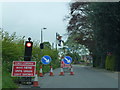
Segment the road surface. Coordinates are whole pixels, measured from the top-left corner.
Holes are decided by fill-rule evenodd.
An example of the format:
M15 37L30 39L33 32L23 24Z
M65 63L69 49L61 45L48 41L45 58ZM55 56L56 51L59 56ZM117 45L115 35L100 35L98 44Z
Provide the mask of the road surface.
M111 72L106 70L100 69L95 69L89 66L83 66L77 65L73 65L73 69L75 74L74 75L70 75L69 71L68 73L67 71L64 76L59 76L60 70L60 68L54 70L53 73L54 71L54 76L49 76L49 73L45 74L44 77L39 77L39 82L40 88L118 88L118 72ZM21 85L20 88L31 88L31 86L27 85Z

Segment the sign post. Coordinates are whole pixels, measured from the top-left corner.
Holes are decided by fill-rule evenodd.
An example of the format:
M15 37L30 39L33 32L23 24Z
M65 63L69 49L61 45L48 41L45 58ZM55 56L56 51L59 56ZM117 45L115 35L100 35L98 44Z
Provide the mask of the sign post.
M51 61L52 60L51 57L46 55L47 56L43 56L41 60L42 64L49 64Z
M49 64L52 60L50 56L46 55L47 56L43 56L41 60L41 61L43 65L43 66Z
M34 77L35 76L36 68L36 61L13 61L12 73L11 76L14 77L24 77L22 78L21 78L20 82L23 84L32 84L31 77Z
M36 62L34 61L13 61L12 73L11 76L16 77L34 77L35 76L36 68Z
M63 60L64 63L67 64L71 64L72 62L72 58L69 56L65 56Z

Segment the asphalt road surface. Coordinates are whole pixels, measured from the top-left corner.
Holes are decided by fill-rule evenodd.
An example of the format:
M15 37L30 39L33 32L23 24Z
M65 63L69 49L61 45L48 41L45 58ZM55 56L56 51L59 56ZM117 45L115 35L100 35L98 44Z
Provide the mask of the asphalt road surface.
M70 75L70 72L65 72L65 75L63 76L59 76L60 70L60 68L53 70L54 74L54 76L49 76L49 73L45 74L44 77L40 77L38 78L39 80L39 84L40 88L118 88L118 72L111 72L106 70L100 69L95 69L89 66L83 66L77 65L73 65L73 70L75 74L74 75ZM21 85L20 88L31 88L31 86L29 85Z

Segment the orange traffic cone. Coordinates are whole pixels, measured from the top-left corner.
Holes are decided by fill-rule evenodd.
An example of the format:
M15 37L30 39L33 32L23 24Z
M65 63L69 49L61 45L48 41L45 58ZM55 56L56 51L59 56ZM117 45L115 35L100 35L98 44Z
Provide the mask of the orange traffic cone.
M55 75L53 73L53 69L51 65L50 68L50 76L51 76Z
M40 67L40 71L39 76L42 77L43 77L42 68L42 64Z
M70 75L74 75L74 74L72 66L71 67Z
M38 80L38 76L36 71L35 77L33 83L33 87L39 87Z
M63 66L62 68L61 66L61 71L59 75L62 76L64 76Z

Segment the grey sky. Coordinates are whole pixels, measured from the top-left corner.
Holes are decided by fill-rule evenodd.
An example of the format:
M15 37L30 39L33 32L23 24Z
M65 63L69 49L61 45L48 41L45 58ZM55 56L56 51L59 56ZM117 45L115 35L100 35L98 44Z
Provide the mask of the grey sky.
M62 21L66 14L67 15L69 11L69 7L68 2L22 2L18 2L16 3L12 2L8 3L2 3L2 21L3 29L11 34L11 33L16 32L18 36L26 36L27 39L29 36L32 37L32 40L40 40L40 32L41 28L45 27L48 29L44 30L43 31L44 41L56 42L55 41L55 33L57 32L62 35L66 33L66 25L67 25L66 21ZM67 38L64 35L63 39Z

